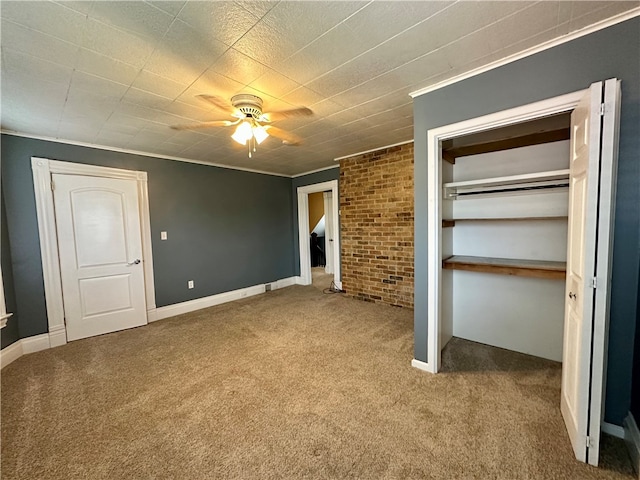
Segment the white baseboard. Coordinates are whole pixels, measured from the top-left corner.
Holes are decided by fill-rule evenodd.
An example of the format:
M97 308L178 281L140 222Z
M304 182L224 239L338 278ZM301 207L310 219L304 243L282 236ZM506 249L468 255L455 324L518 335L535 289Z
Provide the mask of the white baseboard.
M431 373L428 363L414 359L412 359L411 364L412 367Z
M305 285L305 283L303 283L303 280L301 276L297 276L293 277L295 280L295 284L298 285Z
M264 293L266 292L265 285L261 284L245 288L218 294L172 305L157 308L155 321L186 313L237 300ZM295 284L295 277L289 277L284 279L278 280L270 283L272 290L289 286Z
M67 342L66 333L66 329L63 325L55 330L50 330L48 335L50 348L53 348L59 346L65 345Z
M18 340L0 351L0 368L3 368L19 358L23 355L43 350L50 348L49 334L47 333Z
M296 283L296 277L289 277L284 279L283 279L275 281L276 282L271 282L271 290L273 290L283 288L297 284Z
M625 441L628 447L633 465L639 480L640 480L640 431L634 417L630 411L624 421Z
M22 342L19 340L6 347L0 351L0 368L3 368L19 358L23 355Z
M601 432L608 434L617 438L624 439L625 433L623 427L603 421L601 424Z
M147 319L148 323L156 321L158 319L157 316L157 310L154 305L154 307L152 308L147 310Z

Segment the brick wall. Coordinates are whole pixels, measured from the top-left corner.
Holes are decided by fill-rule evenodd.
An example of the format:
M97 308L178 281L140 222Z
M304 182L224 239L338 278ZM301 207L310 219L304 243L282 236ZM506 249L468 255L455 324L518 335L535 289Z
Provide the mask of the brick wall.
M413 148L413 142L340 160L340 184L342 287L349 296L366 301L377 302L413 308L414 269Z

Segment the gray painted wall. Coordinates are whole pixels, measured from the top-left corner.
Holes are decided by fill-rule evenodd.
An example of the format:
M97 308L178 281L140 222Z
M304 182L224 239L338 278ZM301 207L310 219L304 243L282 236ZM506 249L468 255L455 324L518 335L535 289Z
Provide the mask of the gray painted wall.
M293 242L291 178L286 178L109 151L6 135L2 135L2 181L12 262L16 304L20 313L19 332L21 338L48 332L41 262L30 157L35 156L58 160L148 172L148 180L156 302L159 307L289 277L294 275L292 249ZM160 231L168 231L168 240L160 241ZM187 280L195 280L195 289L187 289Z
M293 252L294 271L296 276L300 276L300 264L298 238L298 217L297 194L297 188L301 186L306 186L333 180L339 180L340 169L336 167L318 172L293 178L292 181L292 188L293 210L292 215L293 225L294 245L292 246Z
M634 417L636 422L640 421L640 286L639 284L638 293L638 298L636 314L636 326L634 350L634 361L632 371L632 389L630 410Z
M638 219L640 164L638 153L640 149L640 19L636 18L416 98L414 103L415 170L415 292L427 292L427 130L434 128L496 112L586 88L593 82L617 76L622 82L622 101L619 161L613 266L609 354L605 414L605 421L620 425L629 409L632 372L631 373L638 289L639 237L640 224ZM415 330L415 358L422 361L427 359L427 308L425 295L416 295L414 324Z
M11 253L6 218L6 211L4 206L4 202L0 202L1 217L0 218L0 252L5 298L7 312L13 313L13 316L8 319L7 324L1 331L0 336L0 348L4 348L13 343L19 339L18 322L18 314L15 303L15 294L13 284L13 277L11 261Z

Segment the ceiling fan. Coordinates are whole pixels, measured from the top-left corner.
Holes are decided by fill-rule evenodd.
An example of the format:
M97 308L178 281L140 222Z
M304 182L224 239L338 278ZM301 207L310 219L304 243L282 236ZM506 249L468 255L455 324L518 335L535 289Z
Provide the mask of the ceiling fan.
M248 146L248 156L252 157L251 152L256 152L256 144L262 143L269 135L281 140L284 145L296 146L302 144L302 139L297 135L271 125L271 122L291 117L312 115L314 113L309 108L303 107L271 112L262 112L263 101L260 97L250 94L238 94L232 97L230 103L223 98L213 95L201 94L196 97L207 102L222 111L236 118L236 120L216 120L184 125L172 125L171 129L180 130L197 129L215 127L237 126L231 137L238 143Z

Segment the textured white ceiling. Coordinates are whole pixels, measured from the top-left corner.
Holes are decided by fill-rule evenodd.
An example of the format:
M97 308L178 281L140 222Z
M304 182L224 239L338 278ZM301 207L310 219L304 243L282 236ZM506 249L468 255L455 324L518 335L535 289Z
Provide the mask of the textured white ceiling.
M412 139L413 134L412 103L409 92L435 84L638 7L639 1L583 1L503 2L481 1L384 1L360 2L338 1L208 1L119 1L29 2L0 1L1 34L1 126L3 130L190 160L292 175L334 165L334 158ZM250 160L245 149L231 140L231 127L182 132L170 129L169 125L230 118L195 96L208 93L228 98L237 93L251 93L262 97L267 111L308 105L315 113L312 117L291 118L273 124L302 136L306 142L300 147L286 146L273 137L266 140Z

